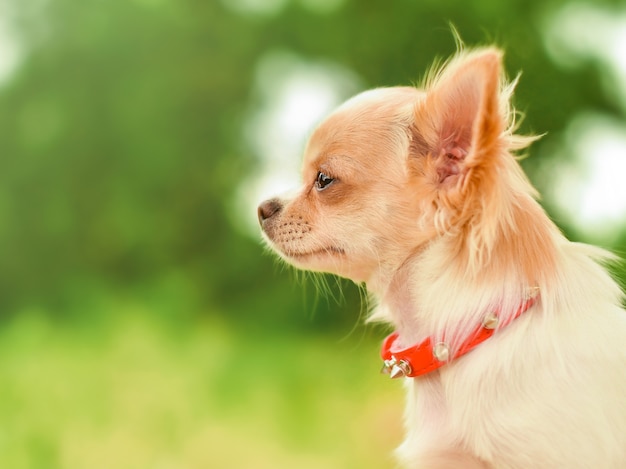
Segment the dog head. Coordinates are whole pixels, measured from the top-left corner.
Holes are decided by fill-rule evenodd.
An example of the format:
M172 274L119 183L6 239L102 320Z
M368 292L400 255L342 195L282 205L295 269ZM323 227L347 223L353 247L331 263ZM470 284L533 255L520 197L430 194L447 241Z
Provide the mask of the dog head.
M460 54L444 66L430 74L423 88L399 87L376 89L364 92L349 100L332 113L312 134L305 150L302 174L303 184L298 194L291 198L272 198L258 207L259 220L267 241L286 261L302 269L335 273L358 282L370 282L378 276L391 274L410 257L424 248L432 239L445 236L469 239L468 256L482 256L497 235L498 227L510 218L510 207L515 204L514 194L533 192L509 151L524 147L529 140L512 134L513 114L509 109L510 88L501 81L501 53L494 49L483 49L470 53Z

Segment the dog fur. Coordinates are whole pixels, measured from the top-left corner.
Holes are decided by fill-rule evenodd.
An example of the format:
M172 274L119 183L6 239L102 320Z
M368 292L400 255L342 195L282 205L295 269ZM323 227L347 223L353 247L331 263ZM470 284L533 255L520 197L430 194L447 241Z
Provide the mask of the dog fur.
M303 185L296 197L271 199L259 205L259 218L267 242L285 261L301 269L333 273L365 284L377 303L372 318L393 324L406 347L430 337L434 343L445 339L452 352L476 329L487 311L499 310L502 324L514 314L529 288L539 287L540 295L535 306L467 354L426 375L405 380L408 393L405 421L407 435L397 454L405 467L425 469L461 468L466 469L626 469L626 317L621 290L603 266L612 256L597 248L568 241L543 211L514 154L535 139L515 135L515 113L509 104L513 86L502 77L502 53L494 47L460 53L428 75L423 87L397 87L369 90L345 102L313 132L304 153Z

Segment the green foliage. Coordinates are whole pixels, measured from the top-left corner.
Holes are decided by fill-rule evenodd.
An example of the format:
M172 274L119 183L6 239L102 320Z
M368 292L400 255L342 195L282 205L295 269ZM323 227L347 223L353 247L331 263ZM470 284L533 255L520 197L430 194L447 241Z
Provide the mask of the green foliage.
M562 3L541 0L508 2L414 1L274 2L278 7L257 15L225 5L247 5L244 1L203 2L158 0L105 2L62 0L43 2L14 0L13 27L25 53L16 75L0 91L0 152L3 162L0 178L0 243L5 247L0 272L0 309L5 315L26 304L40 304L63 313L85 284L111 292L162 284L174 274L192 285L198 311L212 306L246 315L269 314L281 320L309 323L308 314L300 314L302 294L290 287L292 276L283 274L255 242L232 228L227 211L239 183L258 168L255 151L241 138L250 104L254 66L267 50L288 49L304 58L333 60L352 69L370 86L416 82L434 57L445 57L456 49L448 23L453 22L468 45L494 41L506 47L508 70L526 72L516 97L520 109L529 111L522 130L559 134L574 111L587 107L611 109L609 99L588 83L598 80L587 70L567 75L549 62L541 42L541 17ZM524 164L539 183L549 183L536 174L536 160L530 159ZM324 304L315 314L327 321ZM255 209L252 205L243 217L253 218ZM359 294L347 286L350 299Z
M330 338L251 334L214 319L172 331L167 323L150 319L141 307L123 302L116 305L117 313L97 325L58 325L41 311L25 311L0 330L0 423L0 466L14 469L151 468L160 467L203 468L340 468L351 467L370 468L383 467L401 432L401 407L394 405L401 397L401 387L391 386L377 374L375 349L369 339L357 345ZM274 347L267 347L264 341L273 341Z

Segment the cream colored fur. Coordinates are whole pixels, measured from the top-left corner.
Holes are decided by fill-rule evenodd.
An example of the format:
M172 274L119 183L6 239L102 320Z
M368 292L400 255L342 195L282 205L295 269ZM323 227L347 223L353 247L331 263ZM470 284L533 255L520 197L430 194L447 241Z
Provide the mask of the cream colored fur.
M287 262L304 269L334 273L365 284L377 303L373 319L392 323L406 346L430 337L436 342L445 339L453 350L475 329L487 312L497 309L505 317L514 313L528 288L539 286L541 298L534 307L466 355L423 377L407 379L406 438L397 453L405 468L522 469L626 469L626 314L622 308L623 294L601 265L611 257L601 250L566 240L537 203L536 194L512 154L533 140L515 135L514 114L508 103L513 87L502 79L500 51L491 48L461 53L429 76L422 89L407 87L379 89L362 93L337 109L314 132L305 151L302 188L294 198L266 200L259 208L259 217L267 241Z

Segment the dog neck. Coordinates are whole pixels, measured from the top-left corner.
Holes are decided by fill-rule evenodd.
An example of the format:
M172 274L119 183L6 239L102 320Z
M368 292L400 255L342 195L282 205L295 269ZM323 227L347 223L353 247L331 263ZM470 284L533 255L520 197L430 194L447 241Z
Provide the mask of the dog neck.
M380 302L370 318L375 321L391 323L398 332L404 344L416 344L430 337L440 342L445 336L455 350L480 326L486 312L500 310L506 323L519 307L520 298L524 298L529 289L537 286L543 288L547 285L542 271L529 278L514 258L504 264L492 262L484 265L478 274L468 271L464 257L455 254L459 249L457 239L450 233L429 243L409 256L398 266L387 283L367 284L368 288ZM518 252L532 252L531 246ZM549 232L545 238L550 238Z

